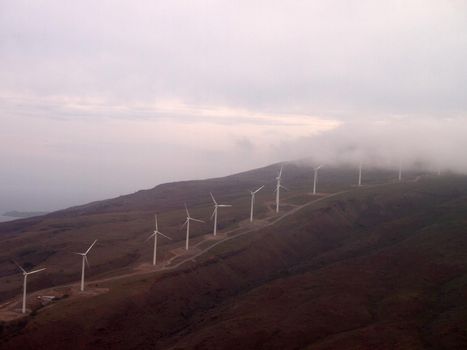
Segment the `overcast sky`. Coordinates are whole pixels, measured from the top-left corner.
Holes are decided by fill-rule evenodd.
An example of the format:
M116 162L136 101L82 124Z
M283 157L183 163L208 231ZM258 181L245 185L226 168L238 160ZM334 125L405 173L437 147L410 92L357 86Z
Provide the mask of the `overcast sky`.
M416 159L432 161L435 167L451 167L467 171L467 2L454 0L348 1L200 1L42 1L0 0L0 209L50 210L147 188L169 181L225 175L278 161L313 156L321 161L383 159L387 163L399 158L407 164Z

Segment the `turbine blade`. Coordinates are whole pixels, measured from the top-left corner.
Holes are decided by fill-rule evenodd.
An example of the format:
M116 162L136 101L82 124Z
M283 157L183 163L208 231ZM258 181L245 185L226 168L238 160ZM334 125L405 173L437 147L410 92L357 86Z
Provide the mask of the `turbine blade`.
M16 261L12 260L11 260L22 272L26 274L27 273Z
M47 269L45 268L40 269L36 270L26 273L27 275L36 273Z
M155 215L155 223L156 231L158 231L158 218L156 213Z
M215 214L217 210L217 206L216 206L212 213L212 214L210 218L211 221L213 219Z
M280 187L287 191L288 191L290 190L286 187L282 185L280 185Z
M173 239L168 236L163 234L164 233L158 232L158 234L170 240L171 240Z
M197 219L191 218L190 217L191 220L199 222L204 223L205 221Z
M82 255L80 256L84 255L84 253L73 252L71 253L78 255Z
M97 241L98 240L95 240L84 254L86 255L92 248L95 244Z
M217 205L217 203L212 193L210 191L210 195L215 205Z
M150 235L145 241L147 241L153 237L156 233L158 231L156 231Z
M187 216L187 217L191 217L190 216L187 206L186 201L185 203L184 206L185 204L185 208Z
M188 216L185 222L184 222L180 229L181 229L186 226L188 222L190 219Z
M88 267L89 269L90 265L86 255L84 255L84 259L86 264Z
M258 188L258 189L253 192L255 194L260 191L260 190L264 188L264 185L262 185L262 186Z
M219 207L232 207L232 205L222 204L220 205L217 206Z
M281 178L283 167L283 166L282 164L279 172L278 178Z

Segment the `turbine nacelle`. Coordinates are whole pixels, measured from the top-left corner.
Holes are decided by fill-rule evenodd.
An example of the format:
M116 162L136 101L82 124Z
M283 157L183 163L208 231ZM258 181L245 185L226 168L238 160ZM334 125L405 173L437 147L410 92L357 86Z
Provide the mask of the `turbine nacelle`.
M91 245L84 253L74 252L72 253L79 255L80 255L86 258L87 255L90 251L97 241L96 239Z
M193 221L203 223L205 223L205 221L197 219L191 217L187 217L186 220L182 226L182 228L186 225L187 225L189 221Z
M280 189L281 188L287 191L289 190L288 188L280 184L278 184L274 190L273 191L273 192L277 192L279 188Z
M187 225L190 220L193 221L204 223L204 221L202 220L196 219L190 216L190 214L187 207L186 202L185 205L186 215L186 220L182 226L182 228L186 225Z
M216 213L218 208L227 207L232 207L232 205L226 204L218 204L214 197L212 193L210 191L210 195L213 201L214 205L214 210L212 215L211 216L211 220L215 213Z
M25 276L36 273L42 271L47 269L45 268L44 268L27 272L26 270L17 263L14 260L13 262L21 271L23 276Z
M214 223L213 232L214 236L216 235L217 231L217 220L218 208L226 207L230 207L233 205L225 204L219 204L215 199L212 193L210 191L210 195L212 199L214 204L214 208L210 220L214 219Z
M164 237L170 240L171 240L173 239L168 236L158 231L154 231L146 240L146 241L157 235L163 236Z
M253 191L249 190L251 191L249 191L252 196L253 196L262 189L264 188L264 185L263 185L257 189Z
M146 241L157 235L160 235L170 240L172 240L173 239L165 235L158 230L158 222L157 213L155 216L155 224L156 228L153 232L146 240Z

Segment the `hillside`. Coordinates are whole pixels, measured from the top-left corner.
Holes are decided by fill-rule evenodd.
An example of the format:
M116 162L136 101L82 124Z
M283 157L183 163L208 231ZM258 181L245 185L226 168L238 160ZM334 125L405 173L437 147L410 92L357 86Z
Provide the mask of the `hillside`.
M411 181L400 183L387 182L391 174L375 173L374 182L380 181L381 185L356 188L344 183L352 178L352 171L317 196L310 196L306 189L309 184L309 169L296 166L294 178L290 165L289 191L285 200L283 214L277 216L267 211L271 193L265 191L262 198L263 211L258 208L260 223L254 227L240 225L236 234L221 236L226 240L175 268L159 272L129 275L125 278L101 280L90 285L91 290L102 292L66 298L30 316L27 323L21 322L4 329L2 348L51 349L71 348L116 349L156 348L167 349L236 349L240 348L285 349L458 349L467 347L467 253L466 218L467 202L467 178L458 176L422 177L414 176ZM236 230L246 211L225 211L225 230ZM239 204L247 204L247 198L236 198L234 191L247 184L239 181L239 186L224 194L226 199ZM134 214L95 214L95 224L107 216L135 218L142 214L137 210ZM92 258L98 261L113 251L103 246ZM330 177L338 178L338 169L329 170ZM166 215L182 215L175 209L166 211ZM209 212L200 201L198 213ZM274 173L277 166L259 170ZM17 239L9 227L6 234ZM48 215L41 220L53 220ZM170 253L171 244L164 248ZM234 183L236 176L227 180ZM121 249L114 243L114 250Z
M168 251L182 244L185 238L185 232L180 228L185 219L184 202L188 204L191 214L206 221L204 225L193 225L191 235L195 242L200 237L212 232L212 224L209 220L213 206L208 192L213 192L219 201L234 204L233 208L223 212L219 224L220 229L233 228L249 215L249 190L265 184L265 188L258 194L256 210L259 219L267 213L266 203L271 203L274 198L273 190L275 178L280 167L278 164L222 178L164 184L151 189L139 191L132 194L79 206L37 217L0 223L0 302L19 293L22 281L17 269L9 260L14 259L27 268L42 266L48 267L46 273L39 279L31 279L29 289L35 290L49 286L72 282L79 278L81 265L76 256L70 252L82 251L95 239L99 240L94 252L89 258L92 268L86 273L90 276L101 276L130 269L150 259L151 251L144 241L154 228L154 213L158 212L162 232L173 238L173 241L161 240L161 256L166 256ZM282 194L285 200L309 191L312 187L312 168L307 164L287 163L284 170L284 185L290 189ZM320 178L320 191L333 192L347 188L356 182L356 168L323 168ZM367 183L387 182L393 180L396 173L372 170L366 174L365 179Z

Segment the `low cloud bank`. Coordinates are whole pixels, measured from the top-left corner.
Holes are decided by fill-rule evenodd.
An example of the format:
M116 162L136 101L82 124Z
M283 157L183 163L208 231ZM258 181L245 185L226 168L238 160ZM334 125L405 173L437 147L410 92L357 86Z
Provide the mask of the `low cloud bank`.
M388 168L393 168L401 164L405 168L422 167L428 170L448 170L461 173L467 173L467 121L463 118L455 118L445 119L433 118L415 119L399 118L394 120L374 121L369 120L344 123L340 126L328 132L309 138L303 138L288 146L284 145L283 152L288 153L295 158L308 157L314 163L335 165L364 163L369 166Z

